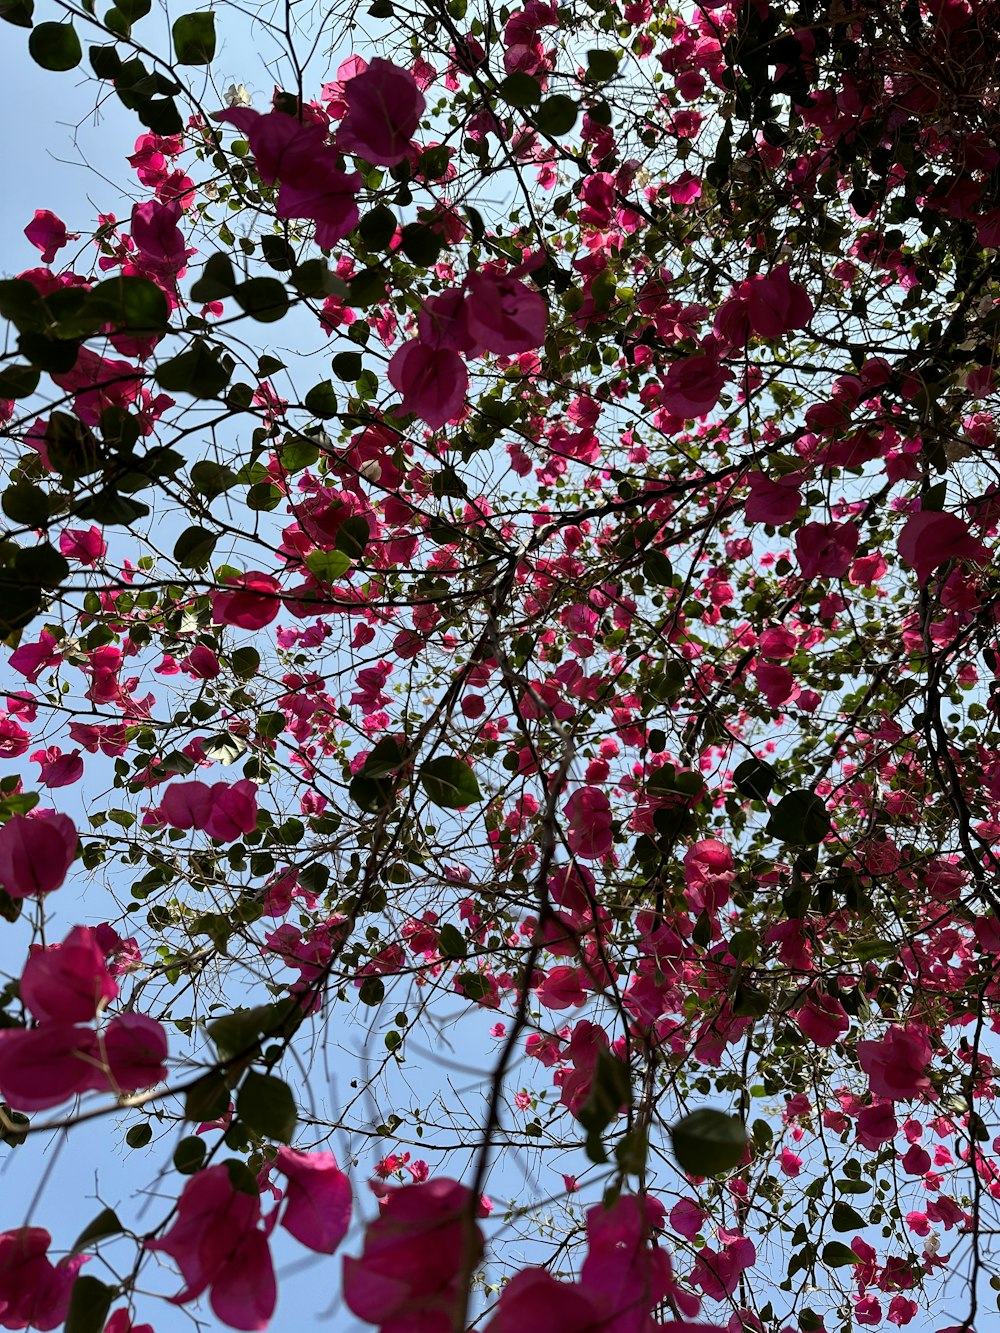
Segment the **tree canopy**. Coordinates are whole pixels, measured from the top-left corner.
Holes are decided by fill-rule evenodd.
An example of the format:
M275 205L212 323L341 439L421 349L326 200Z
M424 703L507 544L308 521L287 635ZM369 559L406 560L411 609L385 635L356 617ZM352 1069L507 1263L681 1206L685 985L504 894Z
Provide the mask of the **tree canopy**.
M245 1331L285 1318L273 1255L314 1263L317 1315L336 1297L335 1327L399 1333L842 1333L884 1326L985 1333L997 1317L1000 1157L1000 631L997 341L1000 330L1000 4L995 0L567 0L387 0L327 10L293 1L183 11L146 0L0 0L5 61L50 72L53 119L66 81L133 116L135 137L114 147L129 178L124 213L57 215L33 198L0 280L0 573L6 704L0 712L0 1155L38 1158L39 1192L28 1210L7 1195L0 1231L0 1325L75 1333L162 1333L183 1311ZM134 1187L69 1234L51 1143L97 1124ZM233 50L260 62L230 84Z

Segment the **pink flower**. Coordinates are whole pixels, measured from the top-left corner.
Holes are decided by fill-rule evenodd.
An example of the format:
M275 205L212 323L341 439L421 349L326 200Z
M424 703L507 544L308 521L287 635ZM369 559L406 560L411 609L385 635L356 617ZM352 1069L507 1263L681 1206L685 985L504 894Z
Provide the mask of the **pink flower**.
M730 371L710 355L696 355L673 361L664 380L660 395L660 401L667 412L684 420L704 417L715 407L724 386L730 378Z
M23 642L10 656L8 664L13 670L19 672L31 683L36 683L39 675L60 660L54 636L43 630L35 643Z
M65 755L57 745L37 751L30 756L32 762L40 764L39 784L51 789L70 785L80 780L84 772L84 764L77 749Z
M872 1094L891 1100L905 1100L923 1095L931 1090L932 1084L925 1070L933 1055L933 1049L925 1027L912 1024L905 1028L895 1025L891 1025L881 1040L862 1041L857 1043L857 1055L862 1068L868 1075Z
M476 343L469 330L468 323L469 306L464 288L455 287L425 300L418 316L418 336L421 343L428 347L468 353L475 349Z
M200 679L214 679L220 674L220 667L218 655L205 645L197 644L183 661L184 668L191 674Z
M234 841L242 835L255 832L257 819L257 785L248 779L242 779L233 784L218 783L211 786L209 812L203 828L209 836L219 841L229 842Z
M211 786L198 781L171 784L165 791L159 807L159 817L172 827L184 830L193 828L206 832L217 841L230 842L255 829L257 818L257 786L250 779L242 779L233 784L219 782Z
M62 943L34 949L29 953L20 981L21 998L36 1020L73 1024L90 1022L103 1007L118 995L118 986L108 972L104 951L98 945L95 931L90 927L78 926L73 928Z
M743 1271L756 1262L756 1251L751 1241L739 1235L720 1229L718 1235L722 1245L718 1252L706 1246L699 1251L691 1277L692 1284L701 1286L706 1296L712 1299L721 1301L732 1295L738 1285Z
M706 1219L707 1215L694 1200L684 1198L674 1205L669 1214L669 1221L671 1229L678 1234L689 1240L693 1240L700 1230Z
M859 534L855 525L850 521L842 523L821 524L813 522L804 525L795 532L796 554L804 578L830 577L839 578L846 574L859 541Z
M53 813L46 815L13 815L0 829L0 884L12 898L34 897L51 892L62 885L76 854L78 843L77 829L68 816Z
M42 1110L58 1105L87 1090L108 1089L107 1080L102 1071L97 1036L93 1029L61 1023L47 1023L35 1029L0 1029L0 1095L12 1106L25 1111Z
M568 821L567 840L571 853L585 860L599 860L610 854L612 846L612 813L608 796L600 789L587 786L579 789L570 796L563 808Z
M167 787L161 800L159 811L162 820L172 827L182 830L193 828L204 829L208 817L211 804L211 788L200 780L187 783L174 783Z
M336 168L332 160L325 154L314 162L308 176L301 179L282 181L277 202L276 215L281 218L304 218L316 221L316 242L323 248L330 249L351 232L358 223L359 217L356 196L361 184L361 177L357 172L345 173Z
M421 1184L408 1185L388 1191L380 1214L367 1229L362 1257L343 1259L343 1290L346 1307L366 1322L399 1331L420 1327L424 1333L449 1333L455 1321L463 1272L476 1266L484 1250L479 1229L470 1218L470 1190L452 1180L440 1178Z
M881 1307L877 1297L868 1295L855 1302L854 1315L857 1324L864 1326L876 1326L881 1324L883 1316Z
M782 1149L778 1159L779 1166L783 1173L788 1176L793 1178L799 1174L802 1164L802 1158L787 1147Z
M72 240L79 239L79 234L68 234L65 224L51 210L35 210L33 219L24 229L24 234L32 245L42 252L42 262L47 265L52 263L58 251Z
M46 1255L52 1238L45 1229L34 1227L24 1227L0 1233L0 1324L7 1329L21 1329L31 1327L45 1333L62 1325L67 1317L72 1287L80 1268L88 1259L82 1255L62 1260L54 1267Z
M403 397L399 412L418 416L434 431L459 415L463 408L468 387L468 374L461 356L453 350L429 348L414 339L401 345L390 360L387 372L391 384Z
M752 331L759 336L770 339L777 339L793 329L804 327L812 317L813 307L805 287L791 281L787 264L778 265L769 275L755 277L740 287L746 303L747 317Z
M280 585L274 577L260 572L251 572L231 577L228 581L232 591L216 592L212 598L212 613L216 624L227 624L250 630L261 629L275 619L280 609Z
M147 1324L134 1324L127 1309L121 1308L112 1313L104 1327L104 1333L154 1333L152 1326Z
M107 549L99 528L94 524L87 529L67 529L60 535L59 548L62 554L70 559L74 559L87 566L93 566L103 557Z
M210 1288L211 1307L220 1320L234 1328L251 1331L266 1328L276 1305L276 1286L266 1233L257 1227L261 1217L259 1196L235 1188L225 1165L217 1165L198 1172L186 1184L177 1205L177 1221L162 1239L145 1242L148 1249L168 1254L176 1261L187 1286L170 1300L177 1305L193 1301Z
M536 990L540 1002L550 1009L561 1010L582 1005L586 999L586 992L582 984L580 969L568 966L559 966L551 969Z
M850 1021L844 1008L833 996L815 991L810 993L805 1002L793 1016L804 1035L820 1047L827 1048L835 1044L849 1029Z
M277 1153L277 1167L288 1179L281 1225L305 1246L320 1253L333 1254L344 1238L350 1223L352 1208L352 1194L348 1178L339 1168L333 1154L326 1152L303 1153L282 1146Z
M898 1294L891 1298L887 1315L887 1320L901 1327L911 1322L918 1312L918 1304L913 1300Z
M793 474L771 479L764 474L754 472L747 477L750 494L745 505L746 520L750 523L763 523L778 526L788 523L794 518L802 503L798 474Z
M528 1268L516 1274L504 1288L494 1316L486 1327L485 1333L523 1333L530 1329L558 1329L560 1333L593 1333L606 1327L594 1294L583 1289L579 1284L558 1281L542 1268Z
M983 562L988 561L989 553L981 543L970 535L966 523L955 515L933 511L921 511L910 516L900 534L898 546L900 556L916 572L919 584L925 584L934 570L947 561L959 559Z
M513 277L480 271L469 278L466 311L467 327L472 338L485 349L497 355L513 355L533 350L544 342L548 308L543 297Z
M777 709L791 697L795 688L795 677L789 669L760 659L756 664L755 671L758 685L770 708Z
M347 114L340 126L336 142L342 151L355 154L374 164L393 167L405 159L425 108L425 100L412 74L381 58L374 58L366 69L349 79L343 86L343 99L347 106Z
M25 753L30 742L30 734L13 718L0 712L0 758L9 759L17 757Z
M103 1045L108 1071L107 1081L114 1091L128 1093L154 1086L167 1078L167 1072L164 1062L167 1055L167 1039L162 1025L144 1014L126 1013L112 1019L103 1035Z
M171 283L183 272L187 258L184 238L178 224L182 214L182 207L177 200L164 204L154 201L133 205L131 220L131 235L137 248L142 269L153 278Z
M790 630L783 627L769 627L760 634L758 641L758 647L761 654L765 657L777 660L785 660L795 656L797 641L795 634Z
M323 156L327 137L325 126L317 122L301 121L296 116L277 110L262 114L246 107L236 107L214 114L214 119L234 125L246 138L261 180L267 185L306 180L313 166Z
M857 1115L857 1138L859 1143L870 1151L877 1151L881 1145L894 1139L898 1131L898 1127L891 1103L882 1102L863 1108Z

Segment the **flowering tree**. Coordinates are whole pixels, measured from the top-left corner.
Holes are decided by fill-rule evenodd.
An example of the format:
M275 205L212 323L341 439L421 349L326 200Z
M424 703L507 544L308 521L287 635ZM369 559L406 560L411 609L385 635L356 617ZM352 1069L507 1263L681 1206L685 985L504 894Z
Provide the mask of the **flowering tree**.
M62 1234L53 1173L31 1219L7 1196L0 1238L0 1322L5 1328L122 1333L170 1311L153 1294L237 1329L265 1329L279 1301L271 1248L310 1253L355 1323L393 1333L601 1333L990 1328L1000 1193L1000 1125L992 1034L1000 1030L1000 587L993 557L1000 510L994 361L1000 324L1000 7L995 0L707 0L691 4L374 0L366 14L273 8L151 12L150 0L120 0L101 17L89 0L0 0L8 58L84 75L136 117L130 212L64 220L40 206L7 251L17 275L0 280L2 501L0 632L10 652L0 732L0 902L8 977L0 995L0 1132L9 1155L98 1120L142 1187L149 1144L170 1146L152 1210L116 1200L77 1237ZM219 83L226 24L259 49L273 94ZM358 1078L323 1063L355 1037Z

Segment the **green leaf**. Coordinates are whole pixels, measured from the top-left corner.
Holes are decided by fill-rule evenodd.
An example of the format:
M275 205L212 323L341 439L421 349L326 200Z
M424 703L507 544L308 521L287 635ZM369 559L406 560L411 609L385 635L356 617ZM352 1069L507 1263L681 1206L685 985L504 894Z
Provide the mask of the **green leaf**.
M306 566L314 576L321 582L330 585L343 576L351 566L350 558L343 552L336 550L331 551L317 550L310 553L306 558Z
M271 1038L290 1036L305 1017L294 1001L286 1000L274 1003L237 1011L214 1020L208 1026L208 1033L222 1058L229 1059L244 1055L252 1055L265 1037Z
M28 44L29 53L37 64L44 69L55 72L64 72L75 68L82 60L82 48L78 35L71 24L51 22L38 24L32 31Z
M33 0L0 0L0 18L12 25L31 29L34 9Z
M570 96L563 94L557 94L545 99L531 118L534 125L543 133L553 137L558 137L569 133L576 123L579 110L577 102Z
M286 437L279 451L280 462L285 471L292 474L313 466L318 461L320 454L319 448L307 435Z
M152 1139L153 1129L146 1121L130 1127L126 1135L126 1142L129 1147L135 1149L146 1146Z
M208 564L214 551L218 538L216 534L198 526L191 526L184 531L175 543L173 555L176 562L184 568L201 568Z
M541 101L541 91L538 81L525 73L518 72L509 75L500 82L498 89L499 94L508 104L520 108L524 108L538 105Z
M184 392L195 398L207 399L219 397L231 378L232 366L223 363L218 353L212 349L201 339L196 339L189 348L161 365L156 372L157 383L167 392Z
M855 1195L869 1193L872 1189L871 1183L865 1180L844 1178L839 1180L834 1181L834 1188L839 1192Z
M41 331L45 329L49 321L49 315L41 296L34 284L24 279L0 279L0 315L12 322L21 331L26 329Z
M740 1163L746 1150L747 1140L745 1129L740 1119L711 1108L701 1108L685 1117L672 1127L670 1132L675 1156L682 1169L690 1175L704 1177L721 1175L730 1171Z
M214 57L216 48L215 17L213 12L198 12L181 16L174 23L172 29L174 48L178 63L190 65L209 64Z
M88 1274L76 1278L71 1293L69 1310L64 1327L64 1333L101 1333L116 1290Z
M359 990L360 1001L367 1006L372 1007L377 1006L384 999L385 987L381 977L373 974L365 977Z
M768 835L782 842L793 845L812 845L820 843L830 830L831 821L822 798L807 790L796 790L785 796L772 810L766 830Z
M146 128L159 135L168 136L180 133L184 127L184 120L174 101L170 97L161 99L147 99L140 101L136 109L136 113L141 122Z
M88 52L90 63L96 77L100 79L109 80L115 79L122 67L123 62L115 46L90 46Z
M464 959L467 955L467 946L465 938L461 931L451 923L446 923L439 932L439 944L442 955L447 958Z
M418 223L411 223L403 228L401 236L401 249L408 259L416 266L426 268L432 267L437 261L443 247L442 239L438 232L431 227Z
M188 1091L185 1100L185 1116L187 1120L200 1122L216 1120L227 1113L230 1102L230 1088L224 1076L218 1073L210 1073L199 1079Z
M861 1262L860 1258L850 1247L839 1241L830 1241L824 1247L822 1253L822 1262L829 1267L838 1267L857 1264Z
M113 488L104 488L96 495L77 504L73 512L78 517L93 520L99 523L126 526L150 514L150 508L143 503L119 494Z
M408 760L409 756L396 739L390 736L380 739L366 758L360 772L366 777L372 779L380 779L388 777L394 777Z
M260 1135L287 1143L291 1140L297 1121L297 1108L291 1091L284 1081L273 1076L249 1071L238 1094L237 1109L240 1119Z
M41 589L36 586L8 586L4 589L0 606L0 639L7 639L10 635L26 626L42 610L44 602ZM16 910L20 912L20 902Z
M335 417L338 411L338 400L331 381L326 380L310 388L304 399L304 404L308 412L319 419L329 419Z
M237 483L237 474L229 467L210 460L201 460L191 467L191 480L196 489L211 500Z
M49 513L48 495L42 488L29 482L22 480L8 487L4 492L0 501L4 514L15 523L35 528L44 526L48 519Z
M611 79L617 74L619 66L619 57L616 52L594 49L587 52L587 81L594 83L605 83Z
M733 775L734 784L739 792L746 797L766 801L773 787L776 775L773 765L755 758L750 758L739 764Z
M151 9L151 0L116 0L116 7L130 25L138 21L149 13Z
M671 584L673 577L673 568L669 559L662 551L654 550L648 553L643 563L643 576L647 582L660 586L667 586Z
M318 296L335 295L342 299L346 298L348 291L347 283L336 274L331 271L323 259L318 257L305 261L294 268L290 276L291 283L302 296Z
M206 757L225 766L229 766L238 760L247 750L247 743L240 737L230 732L225 732L208 738L203 744L204 753Z
M116 329L142 333L160 333L167 329L169 322L169 307L163 291L153 282L140 276L120 276L103 281L94 288L88 296L85 309L87 314L94 317L97 324L112 323Z
M217 253L210 256L205 264L200 278L192 285L190 294L193 301L206 304L232 296L236 289L236 280L230 258L224 253Z
M275 278L263 277L255 277L243 283L235 289L234 296L241 309L259 322L275 322L284 317L289 307L288 295L284 284Z
M190 1135L180 1140L173 1154L173 1166L180 1174L187 1175L193 1174L201 1168L207 1153L206 1145L203 1138L197 1135Z
M14 573L17 581L26 584L36 584L42 587L55 588L69 576L70 570L66 558L47 541L18 551L14 564Z
M384 205L380 205L369 212L362 218L358 229L362 240L369 251L380 251L386 249L394 236L398 225L395 213Z
M337 550L344 553L353 560L359 560L363 555L371 534L370 527L367 520L361 515L354 515L344 521L338 530L335 545Z
M0 1108L3 1112L3 1120L0 1124L0 1141L12 1147L19 1147L27 1140L30 1126L30 1118L22 1112L12 1110L6 1103L0 1103ZM9 921L15 921L20 912L23 900L12 900L5 890L0 890L0 916Z
M0 397L10 400L14 400L30 396L36 390L40 377L40 371L33 365L11 365L0 371Z
M99 1241L122 1233L124 1229L116 1213L110 1208L105 1207L78 1236L70 1252L71 1257L80 1254L89 1246Z
M838 1232L856 1231L867 1225L865 1219L852 1207L844 1201L836 1201L833 1208L832 1219L833 1229Z
M287 724L284 713L277 711L271 711L260 714L257 720L257 734L264 739L275 739L284 731Z
M31 364L40 370L53 375L68 373L75 366L79 353L79 344L75 341L66 341L32 332L23 332L18 339L18 350Z
M332 369L339 378L346 381L356 381L363 371L363 360L360 353L350 352L345 351L337 354L332 360Z
M231 664L234 673L242 679L250 679L256 675L260 667L260 656L256 649L248 646L237 648L232 655Z
M447 808L460 809L479 802L482 798L474 771L461 758L444 756L426 762L420 770L420 781L428 797L434 804Z

